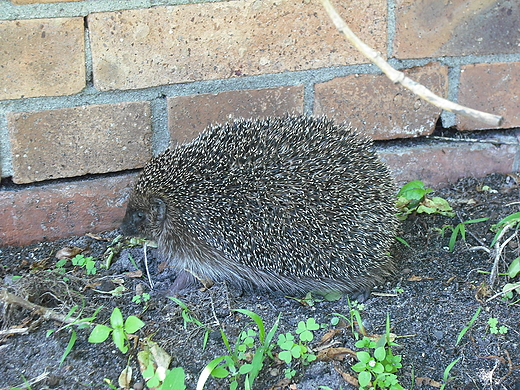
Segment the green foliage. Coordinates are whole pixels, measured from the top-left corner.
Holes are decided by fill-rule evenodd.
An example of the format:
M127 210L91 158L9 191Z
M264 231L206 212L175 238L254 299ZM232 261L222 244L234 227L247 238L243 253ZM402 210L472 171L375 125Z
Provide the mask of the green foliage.
M505 228L506 229L513 228L518 229L520 222L520 212L514 213L507 216L497 223L498 224L493 225L491 229L497 233L489 246L493 247L501 235Z
M94 343L100 343L105 341L112 332L112 338L115 344L122 353L126 353L128 350L128 335L136 332L145 325L140 319L134 316L130 316L125 320L124 320L120 310L118 307L114 308L110 318L111 327L99 323L92 331L88 339L89 342Z
M398 212L397 216L401 220L406 220L409 214L416 213L439 214L451 217L455 215L446 200L440 197L434 197L430 199L426 195L434 190L424 187L424 183L421 181L415 180L417 181L411 181L403 186L397 194L398 199L396 205Z
M70 260L72 265L85 268L87 275L94 275L97 271L95 263L92 256L86 257L82 254L78 254L71 259ZM69 259L68 258L64 258L56 262L56 266L59 272L65 273L63 268Z
M358 378L360 390L373 389L405 390L399 383L396 373L402 366L401 362L402 356L393 354L391 347L398 345L390 340L390 322L389 315L387 315L386 335L375 342L366 336L359 340L355 343L356 347L365 349L356 353L359 362L352 366L353 370L359 373Z
M147 239L133 237L131 238L124 238L121 234L115 238L107 248L103 256L105 261L104 267L108 269L110 268L112 261L115 256L120 253L122 249L126 248L130 248L145 245L149 247L156 248L157 246L155 242L146 240ZM138 269L137 265L134 263L135 268ZM134 259L130 258L132 261Z
M279 334L277 344L281 350L278 355L278 358L288 364L290 364L295 359L301 359L302 364L306 365L317 359L315 354L311 353L305 342L309 342L313 340L314 336L313 331L320 329L320 325L316 323L315 318L310 318L305 321L300 321L297 326L296 333L299 337L300 341L296 343L296 338L292 333L288 332L284 334ZM295 370L290 367L285 370L285 374L287 378L291 378L296 374Z
M201 348L204 350L207 344L211 330L211 328L205 325L194 316L191 312L187 305L177 298L173 297L167 297L172 300L180 306L182 310L181 315L183 319L183 325L186 330L187 328L187 324L190 323L200 328L204 329L203 347Z
M465 334L473 325L479 315L481 311L481 307L479 307L471 319L466 326L462 329L457 338L456 344L455 345L457 346Z
M507 326L504 325L498 326L498 319L492 317L488 319L489 330L491 334L496 334L494 335L501 334L505 334L509 331L508 330Z
M270 331L266 335L263 320L255 313L245 309L234 310L250 317L257 327L258 331L251 328L246 328L238 337L233 350L225 333L221 329L221 334L225 345L230 355L221 356L212 360L204 369L199 378L197 386L197 390L201 390L209 377L222 378L230 377L230 390L236 390L239 385L239 378L244 375L243 386L245 390L251 390L260 371L263 367L266 357L271 355L271 351L273 347L272 342L279 325L280 315L278 317Z
M185 373L183 367L177 367L170 370L168 369L166 370L164 380L161 381L159 373L155 369L153 362L150 362L147 367L142 373L144 378L151 378L146 381L147 387L151 389L160 390L186 390L185 381Z
M444 390L450 379L449 374L451 370L454 366L460 359L462 357L459 357L456 359L448 365L444 371L443 376L443 382L445 382L441 385L440 390Z
M77 319L67 324L58 330L62 330L67 328L71 328L71 335L69 341L65 350L59 362L60 367L66 358L72 350L75 344L77 337L76 330L71 327L75 327L79 330L88 327L92 324L96 317L102 306L99 306L95 311L91 317L80 318L81 311ZM78 309L79 308L77 305L71 308L65 317L65 319L71 318ZM51 329L46 332L46 337L48 337L56 331L53 329Z
M144 293L140 295L138 294L133 297L132 298L132 302L139 304L141 303L145 303L150 300L150 294L148 293Z
M489 218L486 217L482 218L474 219L466 221L460 223L454 227L447 225L440 229L440 233L443 238L446 230L451 230L452 233L450 238L448 247L450 252L452 252L455 246L459 233L463 241L467 240L466 239L466 225L487 221Z
M351 328L354 336L358 341L360 337L360 333L363 335L367 335L363 325L360 312L364 309L364 304L360 304L356 301L352 302L347 298L349 309L349 317L339 313L333 313L334 317L330 320L332 325L337 325L340 318L346 321L346 322Z
M514 278L520 274L520 257L518 257L514 259L509 266L508 269L507 273L510 278Z

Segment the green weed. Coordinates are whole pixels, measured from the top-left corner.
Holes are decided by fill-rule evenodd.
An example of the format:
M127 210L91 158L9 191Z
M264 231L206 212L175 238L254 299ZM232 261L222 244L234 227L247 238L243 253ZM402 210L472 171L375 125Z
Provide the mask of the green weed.
M207 344L207 343L211 329L198 320L191 312L187 305L177 298L173 297L167 297L172 300L180 306L182 310L181 315L183 319L183 325L186 330L187 324L191 323L196 326L204 329L203 347L201 348L204 350Z
M387 313L386 328L386 334L376 342L365 336L354 344L359 348L365 349L356 353L359 362L351 368L358 373L358 379L361 390L374 390L378 389L405 390L399 383L396 373L402 366L401 362L402 356L393 354L391 347L399 345L390 340L390 319Z
M417 181L410 181L401 188L397 195L398 199L396 205L398 212L397 216L401 220L406 220L409 214L416 213L438 214L452 217L454 214L451 207L447 201L440 197L436 197L428 198L426 195L434 190L426 187L425 189L423 181L415 180Z
M92 331L88 339L89 342L94 343L100 343L105 341L112 332L112 338L115 344L122 353L126 353L128 350L128 336L134 333L140 329L145 325L140 319L134 316L130 316L125 320L124 320L120 310L118 307L114 308L110 318L110 323L112 327L107 326L99 323Z
M455 226L455 227L447 225L438 230L443 238L446 230L451 230L452 234L451 234L448 247L450 252L454 251L455 244L460 234L463 241L466 241L466 225L487 221L489 218L486 217L482 218L474 219L462 222Z
M498 326L498 319L493 317L492 317L488 319L489 330L491 334L495 334L496 335L501 334L505 334L509 331L508 330L507 326L504 325Z
M92 256L86 257L82 254L78 254L71 259L70 258L72 265L85 268L86 274L89 275L94 275L97 271L95 262ZM56 265L58 272L65 273L64 265L70 260L67 258L64 258L56 262Z

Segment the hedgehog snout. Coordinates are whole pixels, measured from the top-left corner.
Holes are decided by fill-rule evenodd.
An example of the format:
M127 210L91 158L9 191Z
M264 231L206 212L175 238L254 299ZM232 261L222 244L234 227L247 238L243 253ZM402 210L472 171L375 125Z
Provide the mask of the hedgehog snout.
M136 210L129 206L127 210L121 226L121 231L124 236L143 236L143 225L146 220L146 216L144 212L140 210Z

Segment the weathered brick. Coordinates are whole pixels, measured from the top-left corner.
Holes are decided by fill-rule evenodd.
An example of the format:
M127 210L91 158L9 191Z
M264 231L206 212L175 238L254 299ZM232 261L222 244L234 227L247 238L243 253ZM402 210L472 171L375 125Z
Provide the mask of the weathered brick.
M467 65L462 67L459 86L459 103L468 107L489 113L504 116L504 121L500 127L505 128L517 127L520 126L520 62L513 63L502 63ZM457 114L457 128L460 130L471 130L488 129L492 127L484 123L475 121Z
M432 133L442 110L422 100L407 89L401 86L395 85L384 75L352 75L333 79L315 86L315 103L314 112L319 115L326 114L338 120L350 122L359 132L379 140L385 139L415 137ZM435 63L423 67L419 67L404 71L409 77L422 84L442 97L446 97L448 85L447 76L447 68Z
M131 102L125 103L87 106L35 112L8 113L8 127L10 135L14 174L12 179L16 183L23 183L67 177L79 176L90 173L101 173L140 168L151 156L151 118L149 102Z
M271 0L253 1L238 0L221 2L169 6L91 14L88 18L92 46L95 87L101 90L132 89L167 84L310 69L354 63L369 62L347 43L345 38L338 33L319 2L300 1L296 2ZM336 2L335 6L352 28L365 42L381 51L385 51L386 39L386 0L358 0L349 2Z
M520 30L517 23L520 18L520 2L513 0L488 0L484 1L464 0L449 1L429 0L416 1L402 0L396 0L396 32L394 44L394 56L398 58L411 58L447 56L497 54L518 53L518 45L520 41Z
M15 99L27 97L68 95L80 92L86 85L85 70L84 27L83 18L64 18L0 21L0 51L2 71L0 73L0 99Z
M400 185L412 180L421 180L427 185L436 188L442 187L455 182L460 178L469 176L482 177L491 173L509 173L514 171L517 148L513 145L503 145L497 146L491 143L469 143L455 142L451 143L441 142L423 146L419 145L411 147L395 147L379 151L380 158L387 163L393 172L396 180Z
M168 98L168 120L172 144L181 143L191 140L201 132L204 128L213 123L222 123L234 118L257 118L269 116L279 116L289 113L303 113L303 104L304 90L303 86L289 86L254 90L228 91L215 94L206 94L174 97Z
M92 233L115 229L119 226L125 213L126 201L136 174L125 174L117 177L100 178L70 183L51 184L44 186L39 186L17 190L0 191L0 207L2 214L0 221L0 246L11 245L24 245L43 240L54 240L75 235L82 235L88 232Z

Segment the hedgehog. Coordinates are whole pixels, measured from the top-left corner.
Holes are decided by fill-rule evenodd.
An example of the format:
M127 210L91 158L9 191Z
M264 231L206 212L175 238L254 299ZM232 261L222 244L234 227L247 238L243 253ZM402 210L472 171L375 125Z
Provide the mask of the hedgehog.
M227 282L245 288L257 288L291 294L341 292L361 301L368 297L372 289L395 271L394 262L389 253L397 225L394 206L395 190L392 177L387 166L381 162L373 148L372 141L358 134L346 124L336 124L332 119L302 115L257 119L238 119L222 124L210 126L192 141L167 150L147 162L132 190L122 225L123 235L138 236L156 241L161 257L180 271L168 292L177 293L198 279Z

